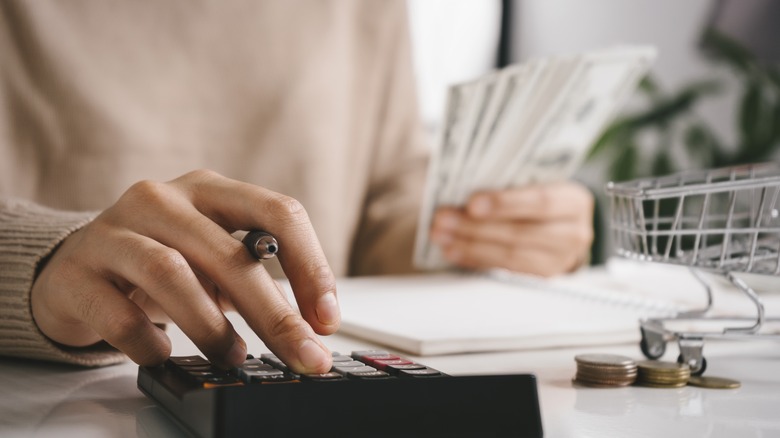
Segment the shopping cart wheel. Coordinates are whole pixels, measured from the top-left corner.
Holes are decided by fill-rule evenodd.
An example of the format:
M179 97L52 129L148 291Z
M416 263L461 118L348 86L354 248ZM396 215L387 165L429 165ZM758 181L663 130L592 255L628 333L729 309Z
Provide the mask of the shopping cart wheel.
M651 332L641 329L642 337L640 343L640 348L642 352L648 359L654 360L663 356L666 349L666 343L663 339L663 337Z
M705 371L707 367L707 362L705 357L701 357L700 360L693 358L686 362L681 354L677 357L677 362L681 364L686 363L690 366L691 371L691 375L698 376L702 375Z

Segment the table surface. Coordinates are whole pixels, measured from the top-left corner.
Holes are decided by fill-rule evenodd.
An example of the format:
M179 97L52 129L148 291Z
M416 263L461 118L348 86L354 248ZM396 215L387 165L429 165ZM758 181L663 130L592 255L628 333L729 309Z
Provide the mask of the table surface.
M666 389L635 387L600 389L573 386L571 381L576 369L574 355L585 353L613 353L643 359L638 345L630 345L424 357L401 354L453 375L478 374L535 373L538 378L545 437L780 437L780 342L752 339L747 342L712 340L705 345L704 351L708 364L706 375L732 378L742 382L741 388L730 390L705 389L693 387ZM144 397L136 387L137 366L130 363L96 369L91 369L2 358L0 362L0 436L71 437L173 437L186 436L152 401ZM340 335L323 338L331 350L343 352L378 347L367 342ZM198 354L197 349L175 326L168 329L176 355ZM230 319L248 343L250 353L257 354L268 351L240 319L231 314ZM675 360L678 346L670 344L664 359Z

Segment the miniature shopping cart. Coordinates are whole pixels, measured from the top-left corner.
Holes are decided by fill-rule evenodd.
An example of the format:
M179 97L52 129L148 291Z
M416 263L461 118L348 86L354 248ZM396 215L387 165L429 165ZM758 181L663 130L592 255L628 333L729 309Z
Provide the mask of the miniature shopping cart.
M763 325L779 319L765 317L762 299L744 280L740 274L780 277L780 215L778 204L780 196L780 163L767 163L677 174L662 177L607 184L607 192L611 197L611 223L618 255L636 260L687 266L706 291L707 303L704 308L682 312L667 318L648 318L640 320L641 340L640 347L646 358L657 359L665 353L667 342L678 341L680 353L677 362L689 364L693 374L700 375L706 368L706 361L702 353L705 339L712 338L738 339L773 338L780 340L780 334L761 331ZM700 271L712 272L724 276L751 301L755 308L755 316L728 317L712 315L713 291ZM675 331L668 328L671 322L690 321L722 322L717 330Z

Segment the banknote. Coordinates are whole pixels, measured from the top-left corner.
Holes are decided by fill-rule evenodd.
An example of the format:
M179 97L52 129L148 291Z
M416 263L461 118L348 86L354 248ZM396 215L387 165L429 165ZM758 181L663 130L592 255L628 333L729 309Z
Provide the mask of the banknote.
M570 178L578 169L591 146L615 115L631 96L637 85L650 68L656 56L656 49L645 46L628 46L592 51L583 53L536 58L492 72L468 82L452 85L448 91L442 127L432 154L418 226L415 246L414 265L421 269L442 269L448 267L438 248L430 242L429 232L435 210L443 206L458 207L464 205L475 192L503 189Z

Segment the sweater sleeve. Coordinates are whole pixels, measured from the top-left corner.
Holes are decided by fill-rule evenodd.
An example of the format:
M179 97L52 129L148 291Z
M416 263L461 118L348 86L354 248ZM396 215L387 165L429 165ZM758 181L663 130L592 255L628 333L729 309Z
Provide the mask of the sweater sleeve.
M378 129L372 163L372 175L361 222L353 247L350 271L351 275L399 274L413 272L412 260L415 234L421 203L429 153L419 116L411 56L411 48L407 13L403 5L395 5L392 14L385 14L385 19L395 20L396 24L387 44L385 76L381 82L384 90L380 104Z
M68 363L89 366L102 366L126 360L126 356L104 343L84 348L70 348L59 345L50 340L38 329L31 312L30 293L38 267L66 237L86 224L94 218L95 213L57 211L20 199L0 197L0 355Z

